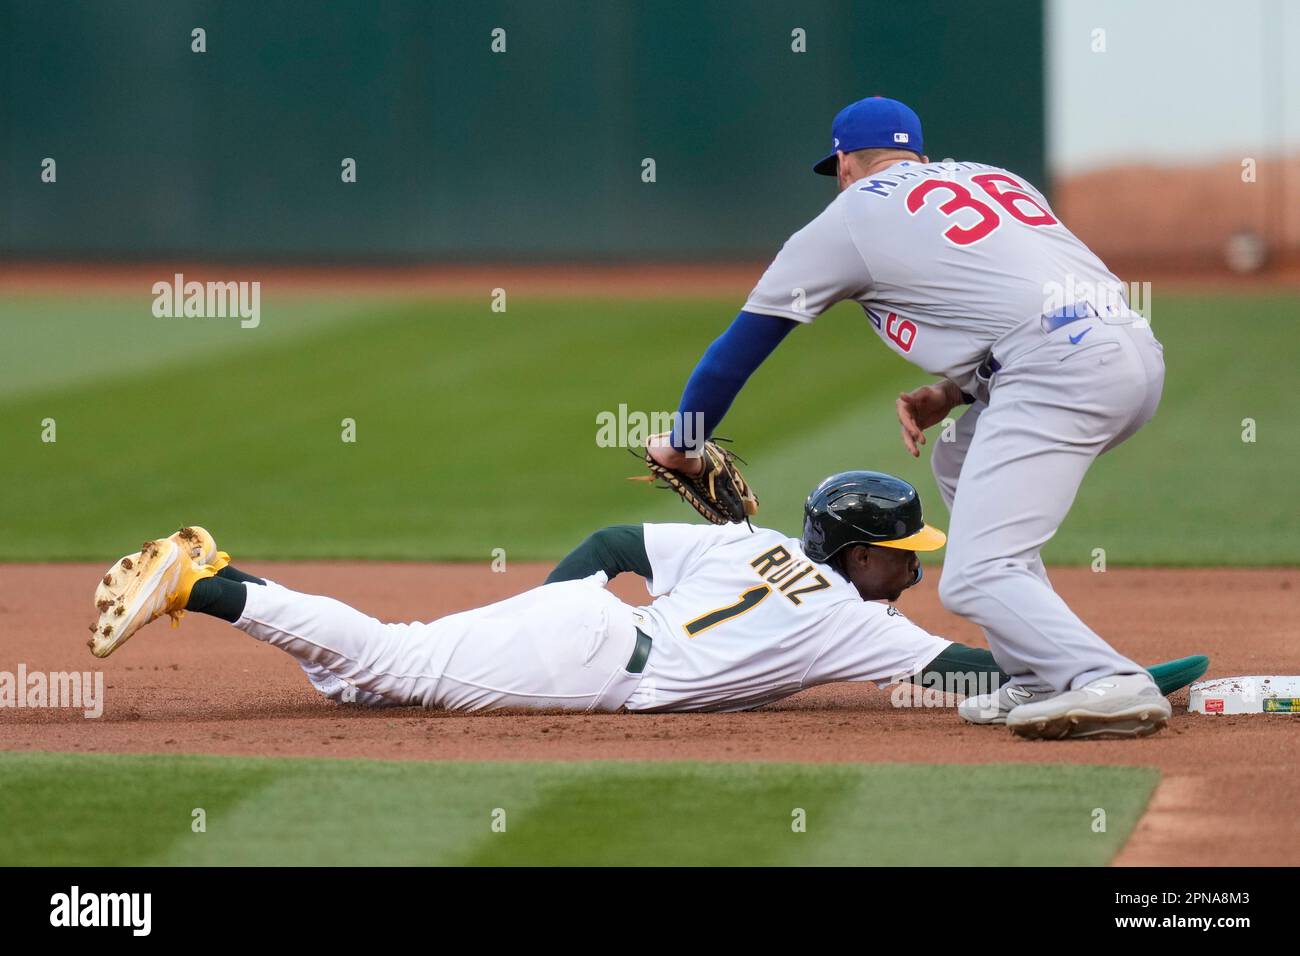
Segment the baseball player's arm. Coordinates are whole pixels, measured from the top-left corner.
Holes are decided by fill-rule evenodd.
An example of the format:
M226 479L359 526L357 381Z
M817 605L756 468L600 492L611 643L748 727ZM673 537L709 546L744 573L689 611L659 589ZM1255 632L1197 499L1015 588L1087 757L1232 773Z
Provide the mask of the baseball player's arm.
M651 575L650 561L647 555L643 525L619 525L604 528L591 534L559 563L546 579L545 584L585 578L601 570L611 579L626 570L649 579Z
M896 402L896 411L900 423L902 441L912 457L919 457L919 446L926 443L924 430L940 422L958 405L970 403L968 398L953 381L944 378L938 383L921 387L907 393L900 393Z
M1000 670L990 651L953 642L922 668L920 673L911 678L912 682L922 682L933 683L936 679L944 681L942 686L960 686L947 682L959 677L974 674L997 674L999 682L1010 681L1010 676Z
M957 688L979 686L972 678L982 674L995 675L997 687L1010 681L1012 677L999 669L990 651L953 642L921 669L920 673L908 678L912 682L926 685ZM1185 686L1204 671L1189 673L1187 658L1152 665L1146 669L1161 690L1166 695Z
M671 447L682 452L699 448L712 434L751 375L799 323L789 318L761 314L742 310L726 331L709 346L692 373L684 389L671 438Z
M930 633L884 605L876 602L848 603L828 621L826 642L804 678L805 687L830 682L873 682L882 687L909 680L941 657L953 645L951 641Z
M844 206L833 201L819 216L789 238L751 292L735 321L706 351L684 389L671 439L650 452L663 466L690 471L684 452L709 438L751 375L796 325L809 323L837 302L860 295L871 287L871 277L844 221Z

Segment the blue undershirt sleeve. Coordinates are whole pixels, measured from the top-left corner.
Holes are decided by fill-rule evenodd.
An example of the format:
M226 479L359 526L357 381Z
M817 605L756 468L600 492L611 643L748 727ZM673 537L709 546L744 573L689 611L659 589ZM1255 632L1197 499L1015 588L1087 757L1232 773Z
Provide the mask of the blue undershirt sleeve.
M712 434L751 375L798 323L792 319L742 311L724 333L711 344L695 368L683 392L673 430L672 445L682 451L700 447Z

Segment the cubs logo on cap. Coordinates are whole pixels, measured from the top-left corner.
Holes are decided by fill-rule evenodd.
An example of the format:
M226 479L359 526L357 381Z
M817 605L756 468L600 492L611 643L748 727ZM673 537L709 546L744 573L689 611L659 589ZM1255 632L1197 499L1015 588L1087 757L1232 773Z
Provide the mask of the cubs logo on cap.
M838 168L837 151L851 152L863 149L905 147L919 154L923 152L922 129L920 119L911 108L899 101L879 96L860 100L842 109L834 119L832 131L833 151L813 166L814 173L835 176Z

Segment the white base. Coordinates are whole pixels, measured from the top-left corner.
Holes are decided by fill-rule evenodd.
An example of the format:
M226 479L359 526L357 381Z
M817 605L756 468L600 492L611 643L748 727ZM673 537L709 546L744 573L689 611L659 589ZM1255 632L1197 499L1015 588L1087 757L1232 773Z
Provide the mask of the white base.
M1220 678L1194 683L1190 686L1188 712L1215 715L1248 714L1300 714L1300 676L1264 676L1263 675Z

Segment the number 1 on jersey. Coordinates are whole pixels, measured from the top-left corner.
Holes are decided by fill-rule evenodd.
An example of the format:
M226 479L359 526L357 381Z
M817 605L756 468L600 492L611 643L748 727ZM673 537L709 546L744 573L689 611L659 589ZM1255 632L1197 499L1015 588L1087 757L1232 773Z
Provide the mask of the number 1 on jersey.
M745 613L760 604L772 590L767 584L750 588L743 592L738 603L711 611L685 624L683 629L692 637L727 620Z

